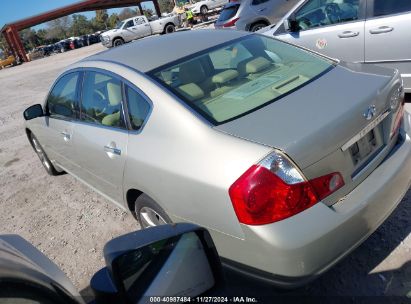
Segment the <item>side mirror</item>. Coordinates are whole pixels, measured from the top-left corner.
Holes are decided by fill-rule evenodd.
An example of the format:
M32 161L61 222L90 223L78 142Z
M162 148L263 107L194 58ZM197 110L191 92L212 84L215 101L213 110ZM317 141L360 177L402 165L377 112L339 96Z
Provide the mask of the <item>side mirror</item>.
M206 229L190 224L181 223L172 225L164 225L142 230L121 236L112 240L105 245L104 252L107 267L96 273L91 280L90 285L95 295L96 303L143 303L160 302L161 297L166 296L193 297L210 293L222 288L223 278L221 264L217 251L209 233Z
M30 120L39 117L44 116L44 114L42 106L39 104L35 104L26 109L23 113L24 119L26 120Z
M298 32L299 30L298 22L297 21L295 17L295 15L291 15L286 19L284 19L283 23L285 30L285 31L290 32Z

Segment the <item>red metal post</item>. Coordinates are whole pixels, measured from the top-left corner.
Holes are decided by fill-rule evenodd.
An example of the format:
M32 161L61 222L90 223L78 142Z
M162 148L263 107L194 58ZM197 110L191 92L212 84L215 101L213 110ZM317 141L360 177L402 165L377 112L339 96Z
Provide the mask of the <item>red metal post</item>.
M12 26L7 29L11 37L11 39L13 43L13 51L15 54L16 55L20 57L20 59L26 62L30 61L29 60L26 54L23 44L19 35L18 32L15 27Z

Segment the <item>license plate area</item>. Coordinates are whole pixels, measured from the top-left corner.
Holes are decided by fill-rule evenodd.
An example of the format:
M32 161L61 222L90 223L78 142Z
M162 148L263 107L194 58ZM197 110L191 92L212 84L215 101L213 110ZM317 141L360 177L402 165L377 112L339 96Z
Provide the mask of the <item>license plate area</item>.
M381 145L377 139L377 135L378 127L368 132L364 137L363 137L353 144L349 149L354 165L356 166L368 158L372 153L378 149Z

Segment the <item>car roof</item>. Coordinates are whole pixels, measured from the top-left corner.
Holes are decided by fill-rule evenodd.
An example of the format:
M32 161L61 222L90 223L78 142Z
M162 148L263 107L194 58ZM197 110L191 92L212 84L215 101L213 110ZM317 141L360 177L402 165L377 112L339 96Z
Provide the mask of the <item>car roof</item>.
M188 30L160 36L144 38L128 44L101 52L81 60L80 62L89 61L108 61L127 66L144 73L179 59L221 44L233 40L250 35L252 33L229 30Z

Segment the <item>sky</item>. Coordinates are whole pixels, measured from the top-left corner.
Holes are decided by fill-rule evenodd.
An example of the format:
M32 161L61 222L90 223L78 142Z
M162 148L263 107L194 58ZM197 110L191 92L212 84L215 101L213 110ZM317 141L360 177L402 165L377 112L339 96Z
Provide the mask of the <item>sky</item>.
M8 23L22 19L45 12L53 9L72 4L81 1L79 0L0 0L0 28L4 27L4 24ZM89 19L95 16L95 12L88 12L84 13L80 13L90 18ZM118 12L122 9L111 9L107 11L110 14L114 12ZM37 29L45 26L44 25L40 26L35 26L36 30Z

